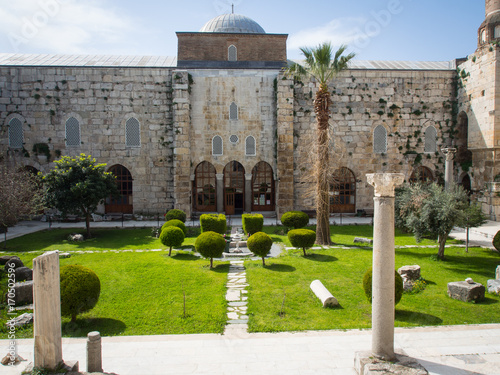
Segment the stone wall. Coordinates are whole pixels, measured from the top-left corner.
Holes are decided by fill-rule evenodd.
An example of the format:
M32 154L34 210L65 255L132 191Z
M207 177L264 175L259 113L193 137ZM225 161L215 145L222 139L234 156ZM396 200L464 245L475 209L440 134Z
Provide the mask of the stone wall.
M173 163L172 74L171 69L163 68L45 67L0 67L0 154L16 160L19 164L32 166L46 173L54 164L41 160L31 151L34 143L48 143L53 161L58 154L74 156L83 153L92 155L101 163L105 163L110 167L118 163L129 169L133 179L133 198L134 212L156 213L174 207L172 169ZM19 118L23 124L25 151L8 148L8 125L13 117ZM140 123L141 147L127 147L125 142L125 121L134 116ZM65 144L65 124L69 117L75 117L80 123L81 145L70 147Z

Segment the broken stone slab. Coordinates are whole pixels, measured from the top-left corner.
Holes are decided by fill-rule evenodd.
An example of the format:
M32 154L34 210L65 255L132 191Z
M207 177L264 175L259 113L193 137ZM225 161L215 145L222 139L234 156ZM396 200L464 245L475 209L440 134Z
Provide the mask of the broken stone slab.
M26 267L19 267L15 269L15 280L19 282L25 281L29 281L33 279L33 272L30 268Z
M5 325L8 327L14 327L18 328L32 323L33 321L33 314L31 313L25 313L21 315L6 322Z
M5 266L7 262L12 259L16 259L22 262L18 256L1 256L0 259L0 265L4 265Z
M70 258L71 256L71 254L69 253L59 253L59 258Z
M421 276L421 269L419 265L408 265L406 266L400 267L397 272L404 278L405 276L407 280L412 281L417 281Z
M489 293L496 294L500 294L500 280L496 279L491 279L487 281L488 294Z
M321 282L320 280L314 280L310 285L311 290L315 293L316 296L320 299L322 303L324 308L330 308L339 306L338 300L335 298Z
M4 266L4 269L8 274L9 270L10 269L18 269L16 268L24 267L24 264L19 257L15 256L12 256L11 258L7 260Z
M387 374L410 375L429 375L428 371L423 366L419 364L417 360L406 355L405 351L399 350L395 352L396 360L394 361L385 361L377 358L370 352L356 352L354 361L355 369L359 375L376 375Z
M13 290L15 306L19 306L28 305L33 303L33 281L32 280L28 281L16 283L15 282ZM8 297L6 293L5 299L6 301Z
M9 354L2 359L0 363L5 366L14 365L16 365L23 361L25 361L27 360L23 358L17 354L16 353L13 357Z
M459 282L452 282L448 283L448 294L451 298L462 301L466 302L477 301L484 299L485 293L485 288L482 284L478 283L470 283L466 281L461 281Z
M360 243L373 244L373 240L371 239L365 238L355 237L353 241L355 243Z

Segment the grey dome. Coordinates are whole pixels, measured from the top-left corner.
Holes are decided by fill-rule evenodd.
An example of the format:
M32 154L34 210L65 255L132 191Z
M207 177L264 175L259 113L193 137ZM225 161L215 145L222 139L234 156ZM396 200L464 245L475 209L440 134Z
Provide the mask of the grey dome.
M216 17L206 23L199 32L227 33L252 33L265 34L264 30L258 23L247 17L242 15L234 14L225 14Z

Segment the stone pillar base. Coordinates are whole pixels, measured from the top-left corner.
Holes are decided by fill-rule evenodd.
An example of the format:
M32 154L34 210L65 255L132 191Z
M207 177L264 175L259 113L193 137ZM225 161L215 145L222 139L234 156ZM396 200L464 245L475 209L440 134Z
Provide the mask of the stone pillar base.
M369 375L390 374L413 375L429 375L428 371L413 358L408 357L401 349L395 352L396 360L391 362L375 358L371 352L356 352L355 355L354 366L358 375Z

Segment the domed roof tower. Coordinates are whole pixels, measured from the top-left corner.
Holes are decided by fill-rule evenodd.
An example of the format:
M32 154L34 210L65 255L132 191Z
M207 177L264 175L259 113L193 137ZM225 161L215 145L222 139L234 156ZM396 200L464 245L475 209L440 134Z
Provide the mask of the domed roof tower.
M225 33L242 33L265 34L264 29L256 22L248 17L241 15L232 13L218 16L212 19L205 24L199 32Z
M479 28L478 33L478 47L480 47L496 41L500 42L500 0L486 0L485 13L485 20Z

